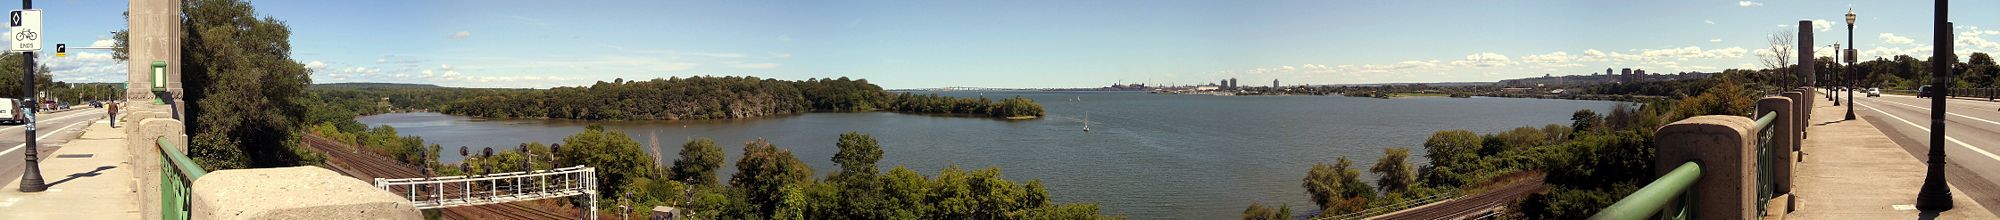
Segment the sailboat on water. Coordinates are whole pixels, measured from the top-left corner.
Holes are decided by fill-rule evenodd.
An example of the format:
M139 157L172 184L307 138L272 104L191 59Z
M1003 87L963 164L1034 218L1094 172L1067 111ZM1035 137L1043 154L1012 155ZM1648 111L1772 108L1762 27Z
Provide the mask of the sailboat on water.
M1083 123L1083 128L1082 130L1086 133L1090 131L1088 117L1087 113L1084 114Z

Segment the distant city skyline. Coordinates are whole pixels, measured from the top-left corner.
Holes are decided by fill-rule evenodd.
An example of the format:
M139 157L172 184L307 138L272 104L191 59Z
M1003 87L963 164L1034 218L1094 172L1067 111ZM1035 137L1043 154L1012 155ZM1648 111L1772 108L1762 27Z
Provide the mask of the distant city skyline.
M1516 78L1588 74L1607 68L1645 69L1652 73L1713 72L1731 68L1755 68L1767 34L1789 30L1801 19L1815 21L1815 43L1829 56L1828 44L1847 42L1842 15L1851 5L1860 18L1854 36L1864 60L1897 55L1929 57L1931 2L1838 2L1800 1L1492 2L1370 1L1182 2L1127 1L927 2L853 1L827 2L745 1L703 2L643 1L544 2L536 1L361 1L253 1L260 15L285 21L292 29L293 58L313 70L315 83L364 82L415 83L462 87L530 87L577 86L620 78L629 80L706 75L797 79L835 77L864 78L886 88L986 87L999 88L1099 87L1114 83L1205 84L1231 78L1252 82L1279 80L1288 85L1498 81ZM43 1L35 6L46 11L48 44L64 41L73 47L108 46L111 32L123 28L124 1ZM1970 1L1953 5L1959 55L2000 50L2000 14L1980 12L2000 6L2000 2ZM58 80L74 82L122 82L124 67L105 51L78 50L63 59L42 53Z

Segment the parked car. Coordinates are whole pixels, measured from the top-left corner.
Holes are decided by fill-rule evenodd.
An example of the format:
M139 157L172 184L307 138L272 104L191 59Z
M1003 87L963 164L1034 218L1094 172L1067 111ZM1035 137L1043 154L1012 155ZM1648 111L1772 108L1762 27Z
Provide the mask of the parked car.
M20 124L25 122L25 118L20 108L22 107L17 99L9 98L0 98L0 124Z
M1869 88L1866 93L1867 98L1868 97L1878 97L1882 94L1879 88Z
M1933 91L1932 90L1932 86L1926 85L1919 87L1917 97L1920 98L1926 98L1932 96Z

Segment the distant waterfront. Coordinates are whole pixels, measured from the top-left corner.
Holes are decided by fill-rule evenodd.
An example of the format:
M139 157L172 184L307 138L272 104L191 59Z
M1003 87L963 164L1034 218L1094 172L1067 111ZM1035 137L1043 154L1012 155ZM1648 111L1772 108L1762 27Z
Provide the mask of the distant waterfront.
M691 137L714 138L728 154L729 165L740 156L742 142L761 137L790 150L823 175L837 168L830 160L837 134L853 130L875 135L885 150L882 166L904 165L931 176L952 163L969 168L999 166L1011 180L1041 179L1058 202L1088 201L1104 204L1105 213L1138 218L1228 219L1237 217L1249 202L1285 203L1298 207L1312 207L1299 183L1312 163L1329 162L1341 154L1357 160L1362 168L1372 164L1384 147L1418 147L1434 130L1465 129L1486 133L1522 126L1568 123L1570 113L1581 108L1603 112L1616 102L1501 98L1434 98L1382 99L1330 96L1256 96L1234 97L1153 95L1137 92L945 92L950 96L1010 97L1020 95L1035 99L1047 108L1047 117L1029 120L947 117L886 113L820 113L752 119L716 120L600 122L607 127L624 131L644 145L649 132L657 131L665 155L672 156L680 143ZM488 120L428 113L398 113L361 117L363 124L395 126L399 132L447 146L508 147L534 139L548 144L580 130L591 122L568 120ZM1082 116L1087 113L1092 131L1082 132ZM460 159L453 153L440 159L450 163Z

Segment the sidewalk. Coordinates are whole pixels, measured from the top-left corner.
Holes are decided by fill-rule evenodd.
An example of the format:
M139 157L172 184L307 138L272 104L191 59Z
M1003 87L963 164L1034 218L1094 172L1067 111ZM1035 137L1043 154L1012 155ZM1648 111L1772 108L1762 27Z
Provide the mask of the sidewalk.
M1845 111L1844 106L1832 106L1830 101L1816 101L1802 149L1804 161L1796 165L1793 194L1797 199L1797 210L1785 216L1794 219L1907 219L1918 218L1922 213L1915 209L1914 203L1925 176L1926 164L1906 151L1866 120L1841 121ZM1953 193L1954 209L1938 214L1937 219L2000 219L1994 214L1962 193ZM1954 187L1953 192L1961 192Z
M11 183L0 189L0 219L141 219L140 196L135 187L133 166L126 160L131 153L126 147L126 135L123 130L109 127L106 120L101 119L87 127L82 135L66 144L45 160L40 162L41 171L49 187L47 191L32 193L19 192L19 182Z

